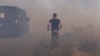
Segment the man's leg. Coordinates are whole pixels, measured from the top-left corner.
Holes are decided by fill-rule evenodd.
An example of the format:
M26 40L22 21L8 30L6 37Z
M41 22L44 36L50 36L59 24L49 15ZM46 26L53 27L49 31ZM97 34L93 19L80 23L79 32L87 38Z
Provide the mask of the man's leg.
M57 39L58 41L59 35L59 34L58 30L52 30L52 34L51 32L52 36L52 38L51 43L52 47L57 47L58 45L57 41L58 43Z
M55 46L55 39L54 34L54 30L52 30L51 33L51 39L52 37L51 42L51 47L54 48Z
M59 36L59 30L56 30L55 33L55 39L56 37L55 41L56 47L58 46L58 42Z

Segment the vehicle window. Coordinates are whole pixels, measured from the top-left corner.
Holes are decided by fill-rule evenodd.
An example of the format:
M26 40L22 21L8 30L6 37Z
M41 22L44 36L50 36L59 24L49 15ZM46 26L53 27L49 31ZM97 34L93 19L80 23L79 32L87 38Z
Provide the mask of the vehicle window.
M2 20L5 16L5 14L4 13L0 13L0 18L2 18Z

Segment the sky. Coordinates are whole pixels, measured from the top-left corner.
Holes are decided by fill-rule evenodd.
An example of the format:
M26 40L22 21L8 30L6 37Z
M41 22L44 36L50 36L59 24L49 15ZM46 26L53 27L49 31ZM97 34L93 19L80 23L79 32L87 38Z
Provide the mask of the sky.
M47 30L47 26L48 22L52 17L53 12L54 13L57 13L58 14L58 18L61 20L63 27L61 30L62 35L63 34L71 30L71 26L73 25L77 27L81 26L85 26L89 24L90 23L94 23L92 22L99 24L100 24L99 21L99 15L100 13L99 8L100 10L99 3L100 5L99 1L100 2L99 0L41 0L43 1L39 0L0 0L0 5L5 5L5 6L7 5L12 6L16 6L20 8L21 8L27 12L28 17L30 17L30 32L38 34L45 34L49 33L45 30Z

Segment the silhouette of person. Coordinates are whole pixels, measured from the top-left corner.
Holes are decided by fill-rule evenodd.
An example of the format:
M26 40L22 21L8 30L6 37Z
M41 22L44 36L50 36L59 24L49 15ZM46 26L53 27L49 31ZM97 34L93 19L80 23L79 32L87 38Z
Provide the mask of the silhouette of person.
M57 18L57 14L55 12L53 15L53 18L49 20L49 21L47 28L48 32L49 31L51 27L51 47L54 48L58 46L58 42L57 41L59 37L59 31L62 27L60 19Z

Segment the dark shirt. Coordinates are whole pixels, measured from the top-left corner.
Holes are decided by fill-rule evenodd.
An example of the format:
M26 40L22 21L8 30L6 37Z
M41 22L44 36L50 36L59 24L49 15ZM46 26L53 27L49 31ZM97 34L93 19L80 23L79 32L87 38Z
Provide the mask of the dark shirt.
M53 18L55 19L51 19L49 22L51 23L51 30L58 30L59 28L60 20L56 18Z

